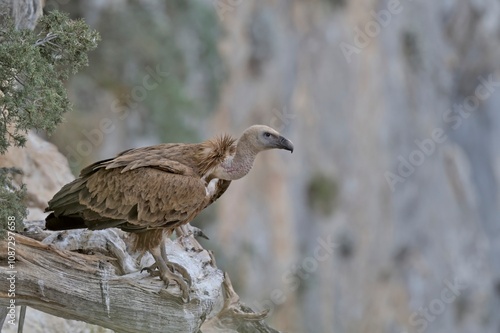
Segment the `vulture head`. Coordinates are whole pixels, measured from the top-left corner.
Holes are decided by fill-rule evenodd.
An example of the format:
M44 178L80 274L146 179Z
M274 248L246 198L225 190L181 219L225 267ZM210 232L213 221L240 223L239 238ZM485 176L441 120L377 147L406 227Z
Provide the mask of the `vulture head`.
M291 141L283 137L275 130L267 126L261 125L254 125L247 129L238 140L234 155L227 156L221 164L215 170L213 177L226 180L236 180L246 175L252 167L256 155L260 152L271 149L284 149L293 152L294 147Z
M294 147L292 142L281 135L277 131L270 127L263 125L255 125L250 127L244 132L240 141L244 138L248 140L251 144L253 149L254 149L258 152L271 149L282 149L287 150L293 153Z

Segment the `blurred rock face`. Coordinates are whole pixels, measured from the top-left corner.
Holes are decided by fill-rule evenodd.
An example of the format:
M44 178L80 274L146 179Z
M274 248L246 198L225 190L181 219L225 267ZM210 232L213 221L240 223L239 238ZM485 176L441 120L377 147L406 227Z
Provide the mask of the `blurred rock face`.
M70 170L66 159L57 149L54 145L42 139L35 134L30 132L27 137L26 147L11 147L6 154L0 156L0 167L5 168L17 168L19 172L15 180L17 186L26 185L27 191L27 203L29 211L28 220L37 220L44 219L46 215L43 211L47 207L47 203L60 188L67 183L71 182L74 178Z
M38 19L42 14L42 9L45 4L45 0L0 0L0 14L6 15L12 17L14 20L15 25L17 29L34 29L35 26Z
M206 227L219 265L229 272L239 296L254 308L268 307L272 309L271 321L283 332L497 332L500 326L499 309L500 254L498 185L500 174L500 117L497 111L500 99L498 2L492 1L370 1L366 0L292 1L222 1L196 1L203 13L211 11L224 31L216 42L226 70L210 132L228 131L236 136L250 124L260 123L273 126L296 144L294 154L262 154L249 175L233 184L218 204L216 223ZM171 66L173 80L186 75L190 94L198 99L211 89L199 67L200 36L169 21L164 1L144 1L139 4L150 12L151 22L160 22L184 37L171 45L183 45L184 66ZM125 77L142 65L133 56L152 49L139 41L131 44L122 73ZM159 101L166 118L183 107L172 104L174 94L162 101L166 88L150 91L146 101ZM94 21L106 19L104 1L81 1L82 12ZM108 152L129 148L133 131L120 127L127 141L112 133L104 141L115 145ZM133 125L156 122L146 110L126 119ZM113 1L114 14L132 9L129 3ZM102 61L110 68L115 58L107 52ZM111 109L99 101L90 110ZM133 83L124 90L133 93ZM206 21L195 19L193 25Z
M26 202L28 210L27 220L42 220L47 215L44 211L48 202L61 187L75 178L70 171L66 157L59 152L56 146L46 141L30 131L28 135L25 147L12 147L4 154L0 156L0 168L15 168L17 174L12 185L19 186L25 184L27 189ZM33 332L87 332L97 330L104 332L110 331L82 322L69 320L49 315L30 308L26 312L24 331ZM42 14L42 9L45 4L45 0L0 0L0 14L12 17L17 29L34 29L37 21ZM17 332L17 327L4 323L4 327L0 331L5 332Z
M0 168L15 168L17 173L13 183L18 186L25 184L27 189L26 202L28 209L27 220L43 220L48 213L44 213L47 203L62 186L72 181L74 177L69 168L67 160L57 149L54 145L46 141L30 131L27 136L26 147L10 147L6 154L0 156ZM28 307L26 314L26 320L24 326L24 332L91 332L97 330L101 332L108 332L109 330L78 321L68 320L50 315ZM17 327L5 322L1 332L17 332Z
M246 179L233 183L226 197L220 203L214 240L229 253L225 259L230 275L239 281L237 290L244 300L255 306L271 307L276 327L285 331L332 332L441 332L498 331L500 324L495 312L499 305L498 284L500 278L498 241L500 220L498 197L500 117L497 112L500 88L498 21L499 7L495 2L375 1L256 1L218 8L225 33L219 44L228 73L216 119L217 127L238 132L250 123L263 123L279 128L297 145L293 155L263 156Z

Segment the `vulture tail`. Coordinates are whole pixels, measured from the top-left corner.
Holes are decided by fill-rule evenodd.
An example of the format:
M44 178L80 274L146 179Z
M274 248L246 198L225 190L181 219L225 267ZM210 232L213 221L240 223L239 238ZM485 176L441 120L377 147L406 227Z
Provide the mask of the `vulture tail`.
M78 217L61 216L57 217L52 212L46 219L46 228L49 230L55 230L53 231L62 230L86 228L87 226L82 218Z

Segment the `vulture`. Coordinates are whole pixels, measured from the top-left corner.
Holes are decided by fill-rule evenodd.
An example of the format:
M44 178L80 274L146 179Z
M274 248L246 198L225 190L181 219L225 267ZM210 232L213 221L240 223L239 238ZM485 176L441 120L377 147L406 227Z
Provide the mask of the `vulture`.
M270 149L283 149L292 152L294 148L292 142L279 134L276 130L264 125L254 125L245 130L237 141L226 134L197 144L169 143L127 150L113 158L99 161L84 168L77 179L66 185L49 201L46 212L51 212L46 219L46 228L50 230L62 230L84 228L95 230L115 227L132 234L133 251L149 251L155 259L155 264L145 269L153 276L158 276L168 285L170 280L177 282L185 299L189 297L190 276L182 266L169 261L165 249L165 238L170 236L174 230L183 231L182 226L193 220L201 211L214 202L225 192L232 181L243 177L249 172L258 153Z

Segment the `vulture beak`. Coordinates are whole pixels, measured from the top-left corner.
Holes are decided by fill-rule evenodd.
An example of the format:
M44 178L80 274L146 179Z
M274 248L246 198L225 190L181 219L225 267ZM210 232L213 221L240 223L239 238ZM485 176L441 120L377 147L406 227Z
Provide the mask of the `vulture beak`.
M293 153L294 148L293 143L289 140L282 136L279 136L278 139L277 148L287 150Z

